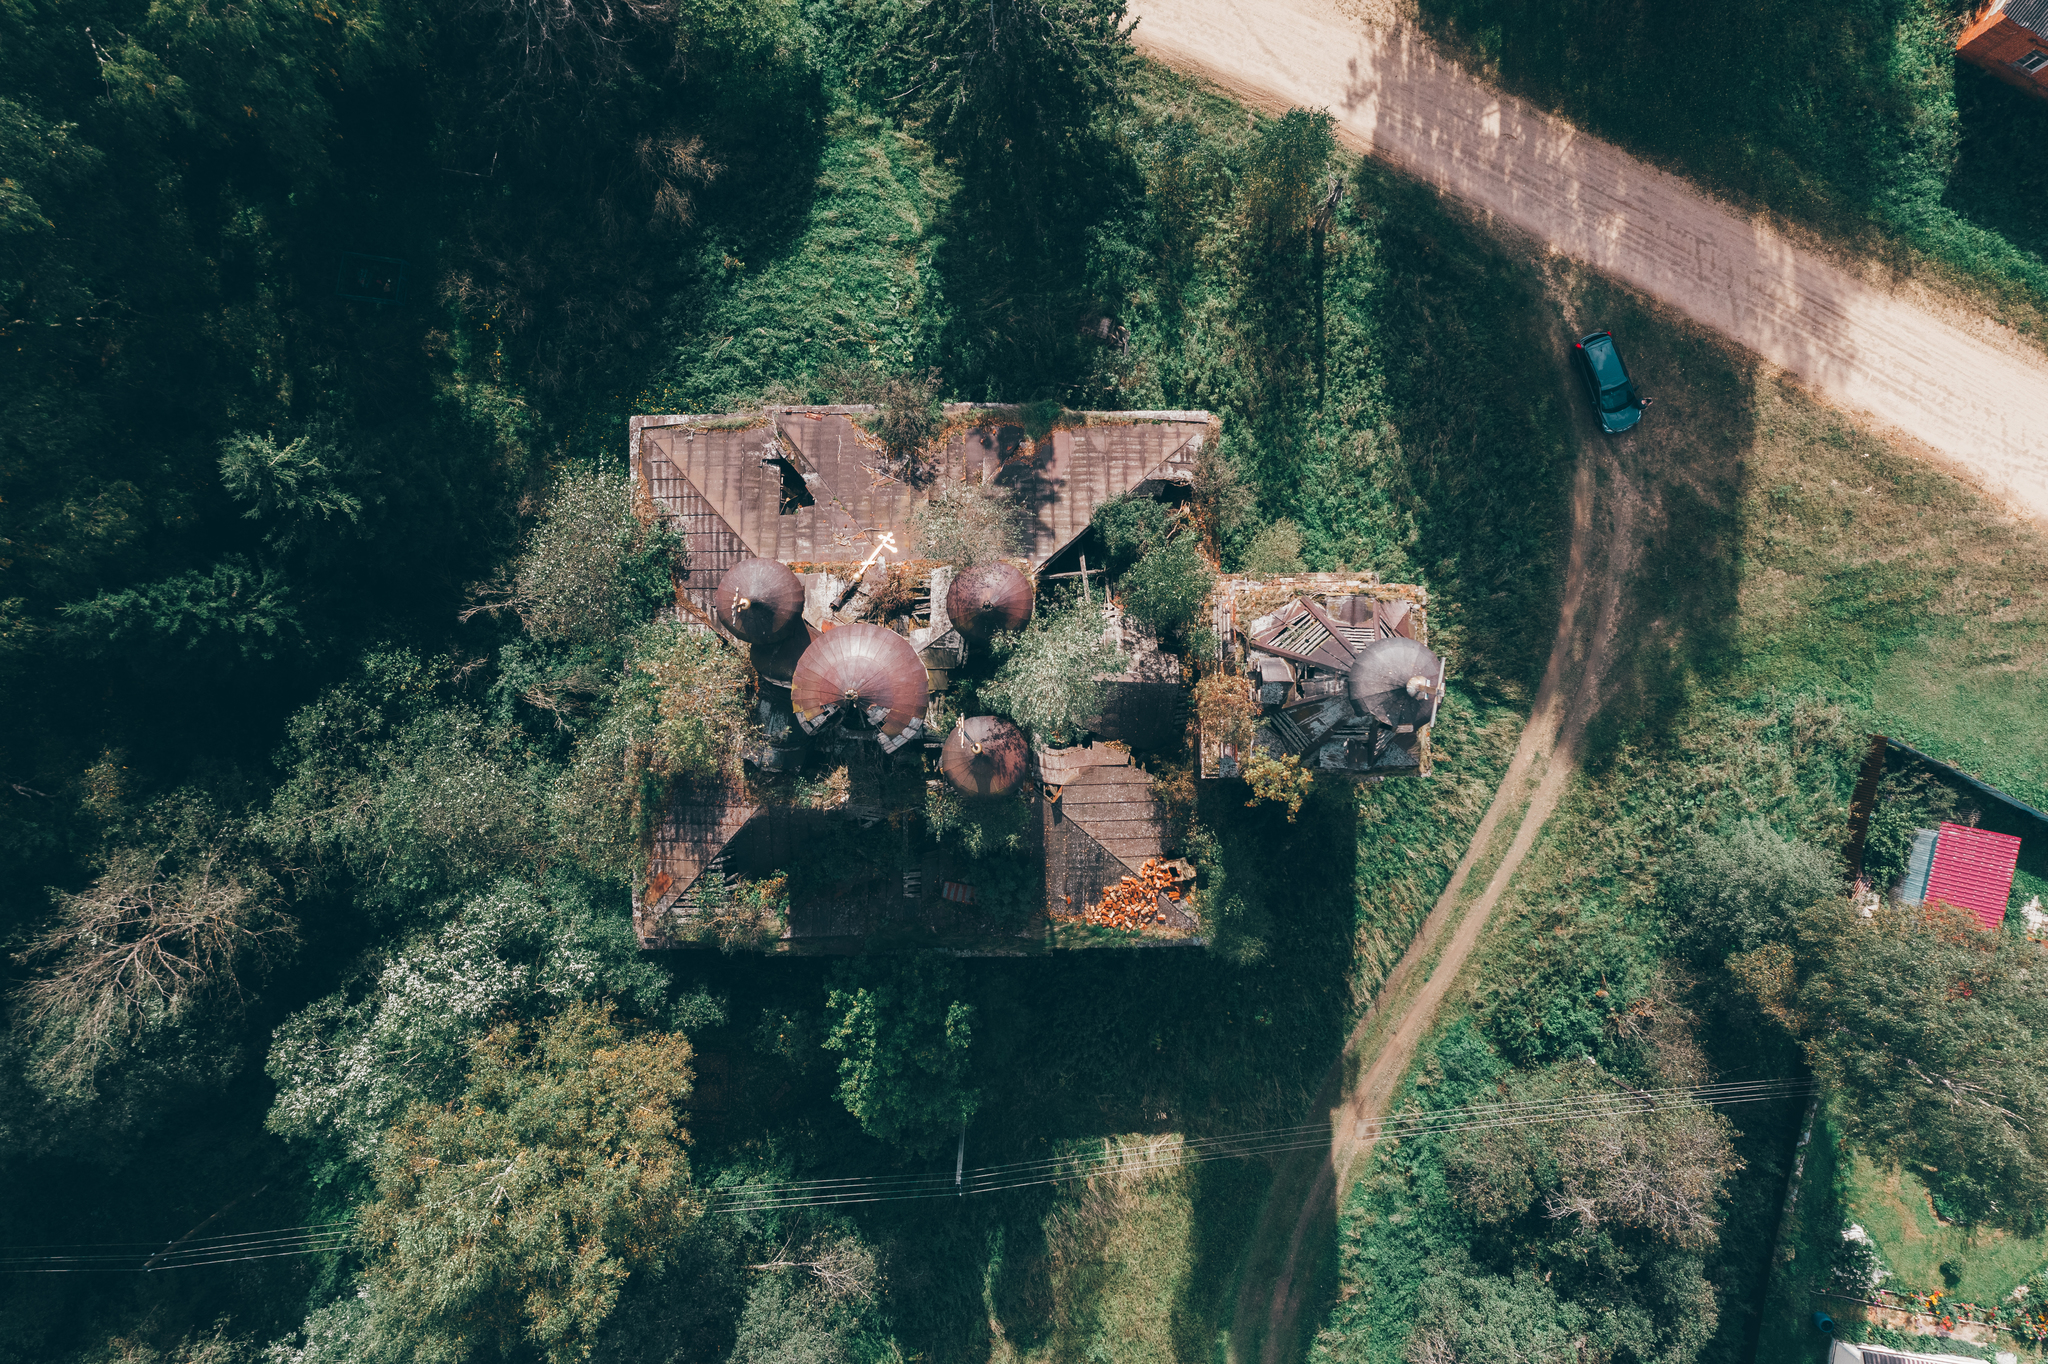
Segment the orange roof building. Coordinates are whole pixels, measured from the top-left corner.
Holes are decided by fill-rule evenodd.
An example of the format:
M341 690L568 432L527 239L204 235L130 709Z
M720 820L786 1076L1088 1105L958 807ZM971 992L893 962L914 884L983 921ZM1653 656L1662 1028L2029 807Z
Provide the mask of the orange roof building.
M1957 54L2005 82L2039 96L2048 97L2048 0L1990 0L1957 39Z

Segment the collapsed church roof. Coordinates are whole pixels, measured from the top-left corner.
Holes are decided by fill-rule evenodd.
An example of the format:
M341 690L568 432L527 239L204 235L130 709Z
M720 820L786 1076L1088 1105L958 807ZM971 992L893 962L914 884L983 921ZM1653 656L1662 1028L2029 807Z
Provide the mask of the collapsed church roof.
M631 469L656 511L684 534L689 556L675 606L687 622L744 649L754 668L753 720L734 773L677 786L654 822L634 897L634 928L647 948L744 939L772 951L833 952L936 946L979 953L1034 952L1126 932L1156 942L1201 942L1193 866L1173 857L1178 827L1146 764L1180 751L1186 735L1188 668L1103 593L1104 641L1116 643L1120 671L1101 677L1101 704L1079 726L1094 741L1049 751L1004 716L955 717L991 658L986 640L1029 621L1040 581L1092 546L1075 544L1102 502L1125 493L1159 496L1187 486L1213 428L1206 412L1062 414L1063 425L1031 438L1013 410L950 406L941 438L911 459L895 457L865 428L863 408L777 408L754 414L632 418ZM1023 528L1015 559L962 572L916 554L914 513L930 496L963 483L1008 500ZM956 815L1000 834L1001 850L957 833ZM780 887L771 920L754 919L768 887ZM1393 628L1369 607L1352 631Z
M1243 678L1244 694L1257 711L1248 748L1216 724L1206 724L1199 744L1202 777L1236 777L1254 756L1297 759L1309 772L1372 780L1391 775L1427 775L1430 765L1429 736L1443 692L1447 663L1426 646L1426 596L1419 587L1381 583L1371 575L1303 574L1263 581L1240 578L1222 579L1210 601L1221 669Z
M1211 428L1207 412L1083 413L1084 420L1031 440L1011 409L950 405L944 411L952 426L930 458L930 482L915 486L894 469L879 441L855 420L874 410L867 407L770 408L758 414L637 416L630 419L632 472L646 494L679 525L688 545L689 571L681 590L708 615L719 579L747 556L798 564L857 561L885 543L903 557L913 548L912 514L934 488L959 482L1003 489L1022 516L1025 555L1036 569L1085 532L1098 504L1145 485L1187 483Z

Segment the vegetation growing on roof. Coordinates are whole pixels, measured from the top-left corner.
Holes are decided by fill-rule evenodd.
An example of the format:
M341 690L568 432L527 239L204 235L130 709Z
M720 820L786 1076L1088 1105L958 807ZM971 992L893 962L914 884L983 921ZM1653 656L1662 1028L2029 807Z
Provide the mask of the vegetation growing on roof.
M1041 606L1023 631L998 636L990 650L1000 662L993 676L977 690L978 703L1007 716L1042 743L1057 747L1077 742L1087 731L1087 721L1101 710L1101 677L1119 671L1123 663L1116 644L1105 638L1106 627L1100 607L1083 602L1078 595L1060 606Z
M1016 556L1024 546L1021 512L1012 500L991 489L961 484L941 487L915 509L912 519L917 533L917 556L964 569Z

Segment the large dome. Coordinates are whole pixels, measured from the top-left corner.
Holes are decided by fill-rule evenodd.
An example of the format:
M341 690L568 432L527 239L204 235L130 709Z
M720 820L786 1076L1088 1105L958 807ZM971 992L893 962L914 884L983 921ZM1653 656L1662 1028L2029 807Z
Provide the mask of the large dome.
M995 563L967 570L954 579L946 594L946 611L956 629L972 640L985 641L998 632L1019 630L1032 616L1033 595L1030 583L1022 572L1009 564Z
M737 637L750 644L765 644L789 633L801 620L805 597L803 584L792 570L781 562L749 557L736 563L722 578L714 594L714 605L719 621Z
M771 642L750 646L751 658L757 675L763 682L785 688L791 687L795 668L811 642L811 632L807 626L803 626Z
M990 715L963 718L942 747L940 766L945 778L964 795L986 797L1004 795L1015 789L1026 773L1029 763L1029 749L1021 731L1008 721Z
M1364 647L1348 671L1347 692L1352 704L1389 726L1417 728L1432 721L1440 695L1443 661L1419 642L1400 636L1385 637Z
M799 715L809 721L828 706L839 704L892 739L924 714L928 699L927 674L915 648L903 637L877 625L845 624L825 632L809 645L795 667L791 689L792 702Z

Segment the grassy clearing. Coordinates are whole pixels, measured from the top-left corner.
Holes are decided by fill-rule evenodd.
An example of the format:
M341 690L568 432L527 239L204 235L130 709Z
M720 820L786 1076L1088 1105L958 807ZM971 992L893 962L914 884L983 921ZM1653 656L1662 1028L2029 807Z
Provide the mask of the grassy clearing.
M2048 105L1952 57L1954 37L1976 6L1931 0L1773 0L1631 7L1595 0L1418 0L1423 25L1506 87L1739 204L1783 215L1862 257L1964 285L1978 306L2038 338L2048 317L2048 174L2028 152L2048 128Z
M1709 971L1691 980L1669 968L1669 912L1657 895L1661 861L1693 831L1752 816L1826 846L1839 843L1864 733L1922 734L1945 757L1989 708L2012 727L1957 756L2016 793L2048 781L2048 714L2009 700L2034 688L2048 633L2048 542L1932 467L1820 405L1781 377L1621 287L1561 269L1557 289L1564 323L1614 328L1657 406L1636 441L1618 445L1638 555L1616 693L1590 734L1584 773L1515 881L1409 1078L1401 1103L1438 1108L1490 1094L1500 1073L1612 1050L1616 1009L1666 988L1691 1012L1717 1078L1761 1078L1802 1072L1798 1052ZM1415 1140L1381 1148L1346 1199L1334 1253L1335 1280L1313 1358L1398 1361L1437 1256L1462 1251L1494 1274L1532 1265L1530 1246L1472 1223L1450 1203L1437 1143ZM1732 1112L1745 1169L1729 1185L1719 1245L1703 1265L1719 1301L1700 1359L1747 1360L1760 1337L1794 1349L1801 1310L1781 1292L1759 1309L1803 1105L1789 1101Z
M1929 1321L1902 1322L1896 1314L1874 1311L1847 1299L1854 1296L1830 1281L1829 1268L1845 1227L1863 1226L1892 1275L1885 1286L1905 1290L1950 1292L1960 1300L1987 1303L2002 1299L2048 1263L2048 1236L2020 1237L1995 1229L1944 1225L1934 1214L1927 1186L1910 1171L1876 1165L1846 1144L1822 1114L1816 1123L1803 1174L1801 1194L1775 1258L1757 1355L1762 1364L1819 1364L1827 1348L1810 1320L1813 1310L1827 1311L1844 1339L1884 1342L1888 1332L1901 1332L1916 1348L1989 1357L1994 1348L2038 1359L2043 1352L2001 1333L1990 1347L1933 1338ZM1947 1284L1942 1265L1961 1272L1953 1286Z

